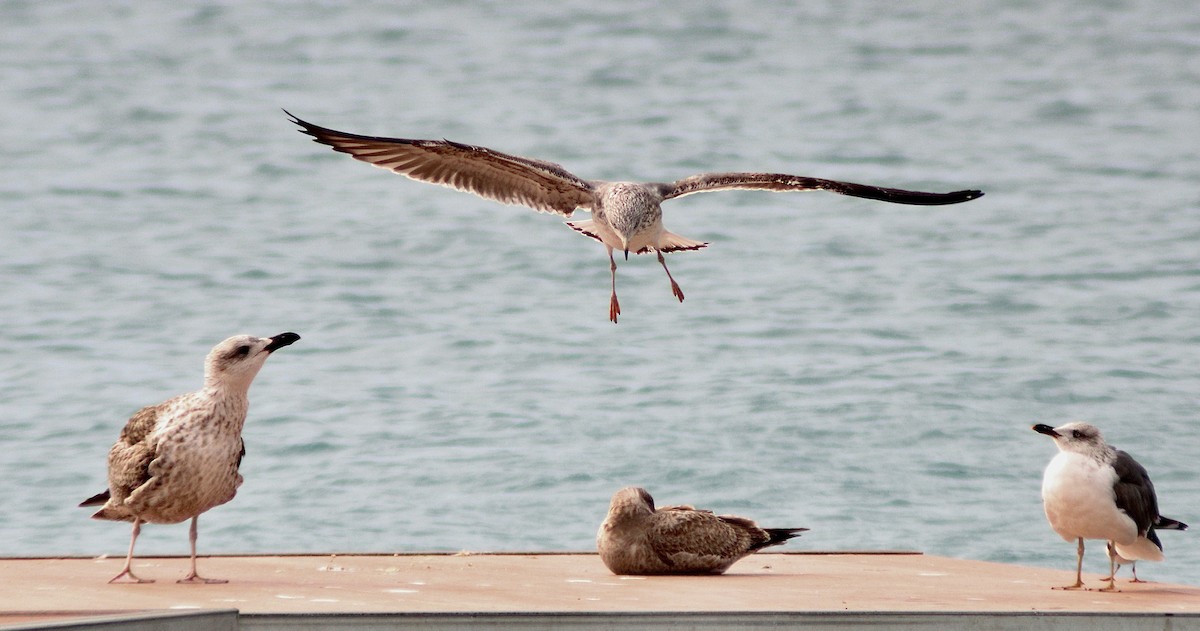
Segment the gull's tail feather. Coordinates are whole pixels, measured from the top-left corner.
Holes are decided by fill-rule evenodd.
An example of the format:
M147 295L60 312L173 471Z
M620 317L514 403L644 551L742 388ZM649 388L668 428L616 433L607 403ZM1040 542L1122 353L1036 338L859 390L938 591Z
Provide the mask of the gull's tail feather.
M569 221L564 223L574 230L584 235L599 241L603 242L594 227L595 223L593 220L582 220L578 221Z
M708 242L701 242L689 239L668 231L664 230L659 240L659 243L656 249L661 252L670 252L686 250L697 250L707 246ZM644 249L642 252L649 251Z

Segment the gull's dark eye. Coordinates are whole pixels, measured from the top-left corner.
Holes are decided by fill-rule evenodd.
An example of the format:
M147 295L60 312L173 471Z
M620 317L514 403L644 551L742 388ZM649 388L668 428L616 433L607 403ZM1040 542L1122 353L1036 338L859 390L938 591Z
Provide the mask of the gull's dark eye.
M1072 430L1072 436L1077 439L1080 439L1084 437L1084 433L1082 431L1078 430Z
M242 345L235 349L231 355L231 357L244 357L249 353L250 349L250 345Z

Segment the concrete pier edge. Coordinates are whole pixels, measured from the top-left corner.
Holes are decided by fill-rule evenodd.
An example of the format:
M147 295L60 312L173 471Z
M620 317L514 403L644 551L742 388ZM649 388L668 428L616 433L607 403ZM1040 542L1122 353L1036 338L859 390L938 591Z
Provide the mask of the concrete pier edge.
M176 629L200 631L310 629L550 629L747 629L770 628L843 629L847 627L946 629L970 627L996 629L1200 629L1200 588L1166 583L1119 584L1120 592L1051 590L1074 579L1074 572L931 556L909 551L809 551L755 554L739 562L723 577L618 577L609 572L594 553L557 552L225 555L201 557L200 574L231 579L222 585L176 585L187 569L186 556L140 557L134 563L139 575L157 580L149 585L106 584L122 565L124 557L0 558L0 629ZM1099 587L1099 576L1088 574L1085 583ZM1142 572L1152 579L1152 564Z

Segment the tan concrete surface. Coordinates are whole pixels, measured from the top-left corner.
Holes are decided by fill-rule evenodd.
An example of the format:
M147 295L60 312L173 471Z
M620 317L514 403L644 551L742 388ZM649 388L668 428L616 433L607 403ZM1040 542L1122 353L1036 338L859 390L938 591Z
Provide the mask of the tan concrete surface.
M230 580L224 585L177 585L188 569L186 557L146 558L135 560L135 571L154 584L106 584L120 569L124 558L0 559L0 624L155 610L236 609L246 613L508 612L840 612L1059 612L1200 613L1200 588L1154 582L1133 584L1121 579L1118 592L1052 590L1073 581L1073 572L944 558L911 553L763 553L742 560L721 577L620 577L612 575L594 554L527 554L256 556L205 557L199 560L200 575ZM1088 586L1100 587L1099 575L1084 575ZM1142 571L1152 577L1152 565Z

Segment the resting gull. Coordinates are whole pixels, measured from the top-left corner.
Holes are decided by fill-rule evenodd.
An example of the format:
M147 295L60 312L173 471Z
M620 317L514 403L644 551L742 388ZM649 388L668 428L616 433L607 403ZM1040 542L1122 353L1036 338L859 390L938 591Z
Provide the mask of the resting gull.
M1096 426L1085 423L1073 422L1057 427L1041 424L1033 425L1033 430L1053 438L1059 450L1045 470L1042 488L1044 510L1051 526L1065 541L1078 541L1076 582L1061 589L1077 589L1082 587L1082 566L1085 538L1106 540L1110 549L1110 571L1104 591L1114 590L1117 556L1130 560L1162 560L1161 545L1155 532L1156 525L1177 521L1160 516L1155 490L1146 469L1125 452L1108 446Z
M750 519L726 515L718 516L708 510L698 510L690 506L666 506L656 510L653 499L645 489L638 487L626 487L613 495L608 513L597 534L597 547L601 560L616 575L698 575L723 573L736 561L765 547L781 544L809 529L805 528L760 528Z
M204 388L140 410L130 418L108 455L108 489L82 502L82 506L104 505L92 518L133 522L131 540L124 568L109 583L128 577L131 582L146 583L154 581L137 577L131 570L134 548L142 523L176 524L190 518L191 570L181 583L221 583L225 580L201 578L196 571L197 516L232 499L244 478L237 472L245 452L241 433L248 409L248 387L272 352L300 340L296 333L287 332L268 338L241 335L228 338L214 347L206 357Z
M661 202L700 192L742 189L783 192L824 190L851 196L901 204L940 205L960 203L979 198L983 193L977 190L963 190L947 193L928 193L786 174L751 172L703 173L668 183L613 182L581 179L557 164L447 140L425 140L367 136L329 129L302 120L284 110L295 124L317 141L360 160L411 178L460 190L502 203L526 205L538 211L571 217L576 209L591 211L590 220L566 222L569 227L604 244L609 256L612 288L609 316L615 324L620 311L615 285L616 264L613 251L641 254L654 251L668 277L673 295L682 302L685 296L668 269L662 253L703 248L708 244L680 236L663 228Z

